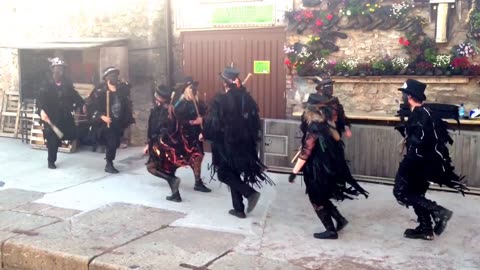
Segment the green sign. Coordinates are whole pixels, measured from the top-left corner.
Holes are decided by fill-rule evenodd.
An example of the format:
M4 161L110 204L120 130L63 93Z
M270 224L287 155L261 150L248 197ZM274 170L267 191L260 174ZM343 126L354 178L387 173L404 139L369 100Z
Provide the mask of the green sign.
M241 24L264 23L274 23L274 5L263 5L255 6L245 6L223 7L215 8L213 12L212 19L212 24Z
M257 74L270 74L270 61L254 61L254 73Z

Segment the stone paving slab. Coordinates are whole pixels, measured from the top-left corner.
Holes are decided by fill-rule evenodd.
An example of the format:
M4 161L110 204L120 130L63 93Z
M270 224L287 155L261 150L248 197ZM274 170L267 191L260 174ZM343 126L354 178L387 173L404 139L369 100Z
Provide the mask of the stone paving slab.
M94 259L90 266L89 270L103 270L138 269L146 270L171 269L195 269L203 266L228 252L238 245L244 236L236 234L189 228L173 227L169 227L146 236L121 247L109 253Z
M26 204L33 201L43 197L44 194L39 192L30 191L18 189L5 189L0 191L0 211L5 210L10 210L16 208L21 205Z
M93 211L84 213L58 223L36 230L36 235L17 236L6 241L3 246L3 260L5 269L11 268L43 270L87 270L89 262L94 258L129 242L165 227L177 219L184 216L180 213L135 205L123 204L111 204Z
M83 212L78 210L57 207L46 204L34 202L19 206L12 211L34 214L44 216L53 217L61 219L66 219Z
M223 257L218 260L211 265L208 269L211 270L243 270L247 269L252 270L307 270L305 268L298 266L285 262L276 261L256 256L233 253Z
M27 235L33 235L35 234L34 230L41 227L60 221L55 218L33 215L25 213L21 213L8 211L3 211L5 212L0 212L0 248L3 244L3 242L10 238L20 234ZM2 253L0 249L0 267L2 264Z

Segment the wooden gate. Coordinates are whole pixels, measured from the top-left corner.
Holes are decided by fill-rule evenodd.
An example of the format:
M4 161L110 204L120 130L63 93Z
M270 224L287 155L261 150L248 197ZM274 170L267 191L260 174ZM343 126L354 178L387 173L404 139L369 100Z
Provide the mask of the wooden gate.
M185 75L190 75L200 82L200 97L209 100L223 87L218 75L224 68L232 62L239 71L242 79L249 73L253 73L254 61L270 61L270 74L255 74L246 84L247 88L258 103L263 118L284 119L286 114L286 88L283 47L286 39L284 28L269 28L265 29L219 30L187 32L183 32L183 71Z

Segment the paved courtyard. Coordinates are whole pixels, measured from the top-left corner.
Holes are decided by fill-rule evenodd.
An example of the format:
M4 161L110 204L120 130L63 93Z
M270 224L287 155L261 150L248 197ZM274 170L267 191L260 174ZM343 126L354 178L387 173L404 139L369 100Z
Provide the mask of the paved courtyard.
M85 149L73 154L59 154L58 170L47 170L46 151L32 149L18 140L0 138L0 224L1 266L7 270L40 269L44 270L111 269L293 269L480 269L480 197L443 192L431 192L427 195L455 212L444 234L433 241L407 240L402 235L405 228L416 226L413 211L402 207L395 202L389 185L363 184L371 194L369 200L346 201L339 204L339 209L351 222L337 241L317 240L312 237L312 233L324 230L309 204L302 183L289 184L286 175L270 174L277 186L263 188L259 205L247 219L241 220L227 214L231 206L228 188L217 181L207 183L214 192L206 194L193 191L193 174L188 168L179 170L178 175L182 178L181 191L184 200L181 204L165 201L169 191L167 183L148 174L144 166L146 159L141 154L141 148L130 148L119 150L116 164L121 173L116 175L105 174L103 154L93 153ZM210 177L207 168L210 157L205 160L203 175L207 181Z

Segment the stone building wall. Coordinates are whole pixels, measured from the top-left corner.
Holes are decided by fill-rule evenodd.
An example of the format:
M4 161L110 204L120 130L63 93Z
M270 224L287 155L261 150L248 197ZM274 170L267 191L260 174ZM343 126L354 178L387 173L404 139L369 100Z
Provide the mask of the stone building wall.
M403 76L377 77L367 77L363 78L353 77L338 77L334 76L334 93L340 100L344 106L347 114L359 116L394 116L398 110L401 102L401 95L398 90L407 78ZM432 102L456 104L464 103L465 107L467 111L476 108L480 105L480 93L477 79L459 76L452 77L421 77L415 78L427 84L428 85L425 93L427 97L427 102ZM300 116L303 109L302 102L306 101L310 93L315 92L315 85L309 77L301 77L288 75L287 80L287 113L291 118L296 119Z
M335 78L336 82L334 90L336 95L340 98L347 112L351 114L373 114L381 116L392 115L398 110L398 104L400 97L397 88L402 85L406 78L398 76L377 78L373 77L361 78L357 77L347 78L340 77ZM376 30L369 32L361 30L346 30L347 39L339 39L336 44L340 47L340 51L331 54L327 58L331 60L337 60L349 57L368 59L372 57L397 56L408 56L397 41L405 34L401 31L391 30L386 31ZM465 103L467 111L480 105L479 87L474 78L470 79L465 77L419 77L418 80L429 83L426 93L430 102L438 102L456 104ZM315 87L309 78L287 75L287 118L297 118L291 114L301 110L301 105L306 93L315 92ZM451 34L448 44L439 44L439 53L448 53L454 45L464 42L466 38L467 26L465 20L467 16L467 6L463 4L461 21L454 13ZM292 44L298 41L306 43L309 34L307 30L302 36L293 31L288 31L287 36L287 43ZM428 6L420 7L416 6L414 10L415 15L429 18L430 10ZM433 21L423 29L428 36L434 38L435 25ZM299 9L303 8L300 0L295 0L294 9ZM478 55L470 61L478 63L480 59ZM326 0L319 9L327 9Z
M125 37L130 39L129 48L129 80L133 85L132 96L134 103L137 124L132 131L132 143L137 144L143 144L146 134L146 124L151 103L151 90L152 82L167 83L166 43L165 0L138 0L134 1L126 0L110 0L98 1L94 0L68 1L53 0L33 1L1 0L0 5L0 17L2 21L0 25L0 44L17 43L23 41L43 41L61 39L88 37ZM7 49L0 49L0 91L9 88L18 89L18 63L17 50Z

